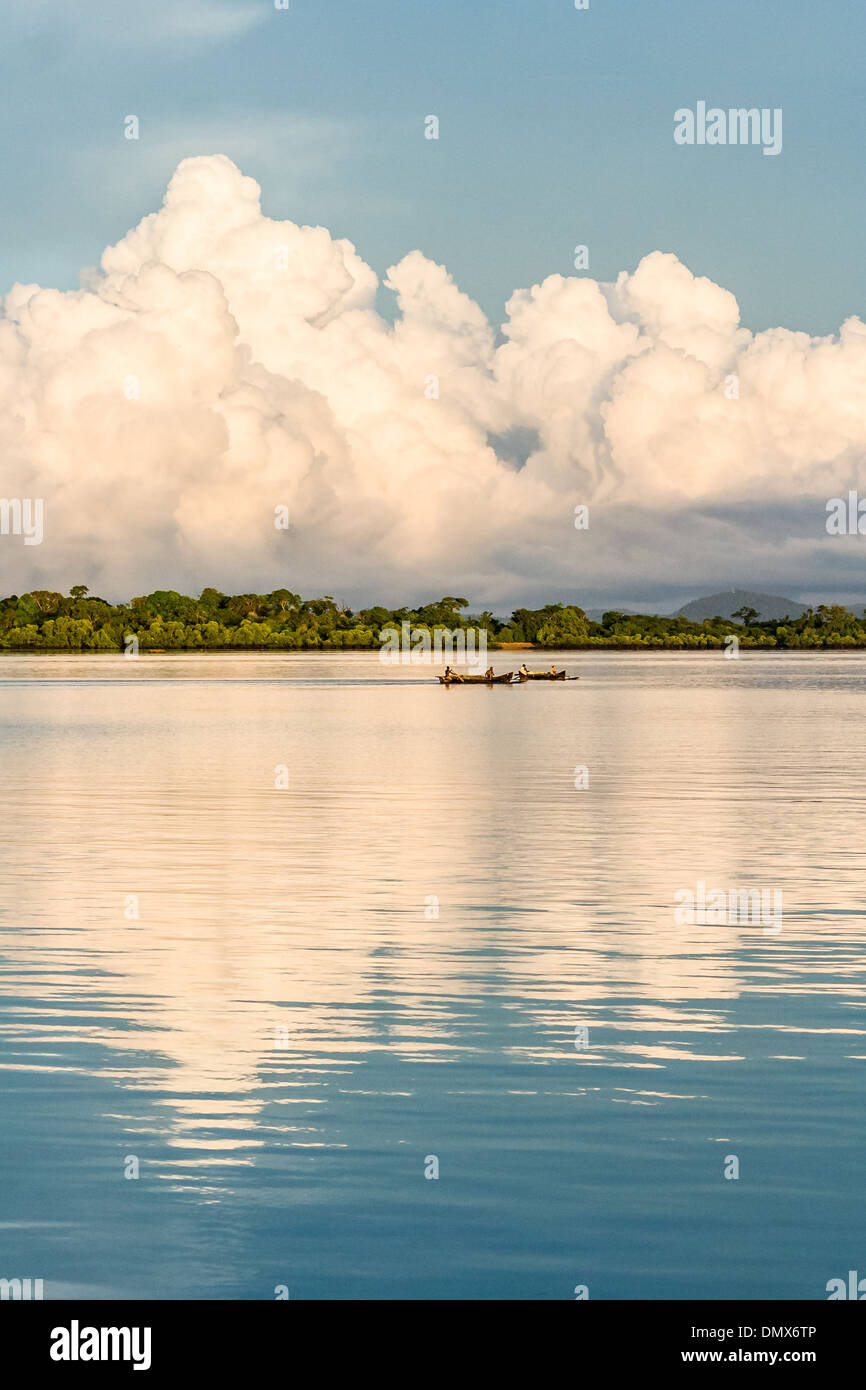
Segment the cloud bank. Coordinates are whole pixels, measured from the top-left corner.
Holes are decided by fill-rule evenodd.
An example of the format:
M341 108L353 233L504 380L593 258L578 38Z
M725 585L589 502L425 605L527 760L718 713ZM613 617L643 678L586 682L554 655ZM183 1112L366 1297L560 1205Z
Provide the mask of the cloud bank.
M383 287L349 241L262 215L259 187L222 154L183 160L169 184L163 205L108 250L74 293L17 284L3 302L0 320L0 496L45 499L45 540L38 548L0 535L0 586L6 592L84 582L111 598L158 587L323 590L348 598L383 599L468 591L473 600L496 603L541 597L672 593L731 581L858 588L859 540L832 539L824 531L824 500L855 484L866 441L866 324L852 316L835 337L817 338L780 328L753 334L741 327L735 297L666 253L654 251L612 285L558 274L512 296L499 331L442 268L414 249L387 272ZM389 291L397 302L393 324L376 307ZM574 508L589 505L589 530L574 530ZM274 527L278 507L289 507L290 530Z

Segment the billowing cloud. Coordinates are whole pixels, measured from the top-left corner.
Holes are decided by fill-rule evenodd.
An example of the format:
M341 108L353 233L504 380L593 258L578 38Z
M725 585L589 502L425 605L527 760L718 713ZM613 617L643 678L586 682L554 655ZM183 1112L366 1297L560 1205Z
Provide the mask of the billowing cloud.
M264 590L279 585L371 599L465 590L485 601L762 580L802 586L851 562L850 547L824 534L822 500L855 482L866 439L866 325L852 317L832 339L776 329L754 335L740 327L735 297L658 250L612 284L555 275L512 296L500 334L444 270L415 249L389 270L383 286L349 241L262 215L259 187L222 154L183 160L161 206L110 248L76 293L15 285L0 316L0 496L45 499L44 541L39 547L0 535L0 581L5 591L83 581L112 598L158 586ZM573 528L575 505L590 505L590 530ZM376 307L387 291L397 298L393 324ZM275 508L289 507L290 530L275 528Z

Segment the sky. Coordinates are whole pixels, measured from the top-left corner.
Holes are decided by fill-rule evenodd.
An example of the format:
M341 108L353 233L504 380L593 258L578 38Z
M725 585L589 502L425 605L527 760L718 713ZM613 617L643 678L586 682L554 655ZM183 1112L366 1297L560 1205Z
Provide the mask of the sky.
M617 299L612 320L632 317L664 350L689 357L681 335L694 312L708 314L706 332L728 334L728 350L690 357L719 378L704 385L708 400L740 353L775 350L777 368L801 348L760 335L778 329L822 339L864 312L862 156L866 102L857 56L865 51L866 15L859 3L598 0L578 11L571 0L433 0L292 0L285 11L264 0L151 0L146 6L1 0L0 112L4 141L0 294L19 284L92 292L102 253L158 208L181 160L222 155L261 186L265 218L326 229L332 246L351 241L366 289L354 309L378 314L374 337L401 317L387 273L413 252L442 268L483 313L499 348L508 347L511 296L560 276L611 286L657 253L668 253L697 279L673 331L649 300ZM638 442L610 437L608 404L623 395L622 355L602 350L590 368L573 362L569 401L584 401L569 439L554 438L570 405L497 370L498 391L510 390L509 409L477 382L475 406L434 430L430 456L405 472L400 442L358 415L364 349L349 350L354 333L381 369L383 344L349 321L330 365L356 375L342 402L328 396L326 360L306 373L272 341L280 326L246 305L240 337L269 372L328 398L345 471L326 488L341 516L333 549L321 523L321 486L305 520L301 473L289 469L295 524L291 551L258 550L254 531L239 537L228 561L222 536L211 553L178 517L201 502L169 489L155 452L143 456L142 506L154 512L136 557L115 555L104 522L77 515L98 481L137 505L114 438L93 441L94 475L80 493L45 443L59 431L32 378L54 371L26 327L30 369L14 388L35 403L6 460L5 497L42 485L49 524L43 546L23 549L0 536L0 579L21 589L29 572L61 587L88 573L115 597L159 572L189 586L246 581L256 590L286 578L369 601L466 589L492 605L560 597L659 605L735 584L823 598L863 593L857 544L823 536L822 500L856 484L863 440L850 418L862 379L858 338L830 386L820 348L806 354L815 371L748 402L748 425L731 433L730 489L722 486L718 422L691 401L703 429L658 431L640 408L647 450L666 472L665 502ZM679 146L673 141L674 111L698 104L783 110L783 146L774 158L751 146ZM185 420L198 439L188 458L189 484L224 486L225 449L201 421ZM479 322L469 313L454 330L457 371L492 371ZM465 474L451 499L470 512L456 525L440 512L431 475L443 462ZM173 272L226 275L227 248L184 266L160 245ZM76 354L80 396L64 403L64 426L82 435L87 362ZM224 210L235 178L221 165L217 193L200 169L192 184ZM572 495L597 509L582 538L564 530ZM567 289L547 295L548 329L526 331L524 353L536 355ZM469 418L498 456L497 470L459 433ZM696 488L684 450L711 455L704 486ZM752 347L737 338L725 295L734 296ZM670 261L649 261L657 286L667 291ZM226 379L189 387L225 399ZM580 341L583 329L560 325L560 344ZM424 139L426 116L438 117L439 139ZM127 116L139 118L139 139L123 137ZM422 333L417 284L409 320ZM7 360L20 369L22 327ZM68 329L87 315L66 303ZM575 271L575 245L586 246L586 265ZM387 514L387 532L376 537L374 516ZM155 306L136 301L139 326ZM573 312L586 317L589 300L571 300ZM253 493L262 462L248 462Z

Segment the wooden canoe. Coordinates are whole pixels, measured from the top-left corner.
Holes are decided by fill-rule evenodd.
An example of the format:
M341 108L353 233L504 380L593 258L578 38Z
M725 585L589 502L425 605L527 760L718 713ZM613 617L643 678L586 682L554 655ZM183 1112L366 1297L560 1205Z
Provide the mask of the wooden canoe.
M447 678L443 676L438 676L439 683L444 685L481 684L489 685L494 684L511 684L513 679L513 671L505 674L491 677L470 675L462 676L454 676Z
M529 680L562 680L566 679L566 670L553 674L549 672L518 672L518 677L521 682Z

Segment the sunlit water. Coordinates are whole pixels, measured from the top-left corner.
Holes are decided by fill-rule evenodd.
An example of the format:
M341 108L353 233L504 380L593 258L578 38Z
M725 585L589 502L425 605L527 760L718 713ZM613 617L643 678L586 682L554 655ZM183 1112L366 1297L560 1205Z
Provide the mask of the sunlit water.
M866 658L855 654L598 654L565 655L579 683L444 690L426 669L383 668L374 655L18 657L0 659L0 1087L0 1277L44 1277L46 1297L271 1298L282 1284L293 1298L571 1298L582 1283L594 1298L825 1298L828 1279L866 1268L863 740ZM782 927L676 924L675 894L704 880L710 888L781 889Z

